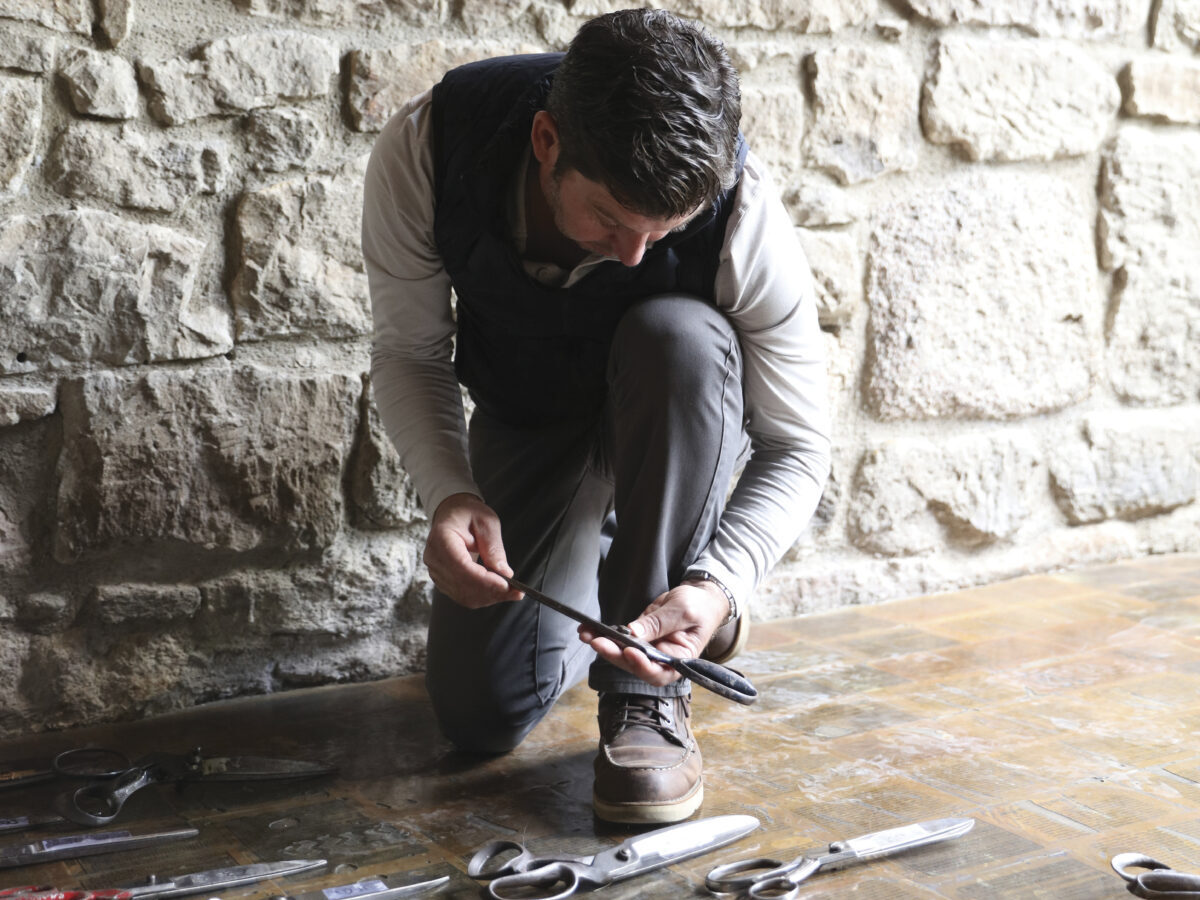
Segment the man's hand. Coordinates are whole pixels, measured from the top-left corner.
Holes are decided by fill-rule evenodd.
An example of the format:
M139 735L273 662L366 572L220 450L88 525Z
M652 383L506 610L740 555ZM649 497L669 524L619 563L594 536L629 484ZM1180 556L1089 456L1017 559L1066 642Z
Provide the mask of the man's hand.
M511 577L514 573L507 562L502 540L500 521L496 513L479 498L470 493L458 493L448 497L439 504L433 516L423 558L434 584L445 594L463 607L478 608L505 601L518 601L523 595L510 587L495 571Z
M729 602L721 590L709 582L695 581L684 583L662 594L649 605L640 617L628 625L635 637L650 643L663 652L677 658L698 658L729 612ZM667 666L652 662L637 649L620 647L608 639L591 634L584 625L579 628L580 637L590 644L601 658L653 685L666 685L681 677L677 671Z

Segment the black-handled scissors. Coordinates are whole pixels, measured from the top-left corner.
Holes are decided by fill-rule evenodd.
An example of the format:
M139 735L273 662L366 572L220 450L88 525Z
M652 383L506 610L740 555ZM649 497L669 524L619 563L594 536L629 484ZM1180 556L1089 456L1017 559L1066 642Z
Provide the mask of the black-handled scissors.
M488 882L485 891L494 900L514 898L536 898L540 900L561 900L578 892L588 891L700 855L744 837L760 825L756 817L745 815L725 815L686 822L638 835L592 856L535 856L520 843L504 840L492 841L480 848L469 861L467 872L472 878Z
M816 873L836 870L872 859L957 837L968 832L975 824L973 819L950 818L919 823L872 833L848 840L834 842L828 845L828 852L815 854L803 853L789 862L768 858L752 858L718 866L709 872L705 882L708 889L716 893L743 893L750 898L780 898L790 900L798 897L801 883Z
M739 672L714 662L697 658L676 658L635 637L624 626L612 626L599 622L568 606L513 578L501 575L512 588L522 592L536 601L584 625L594 634L607 638L620 646L636 648L652 661L672 668L694 683L723 697L745 705L754 704L759 694L752 683Z
M62 752L54 761L54 771L73 777L91 778L94 782L58 798L58 808L64 817L79 824L96 826L107 824L114 820L130 796L147 785L179 782L280 780L306 778L332 773L336 769L322 764L296 760L249 756L223 757L204 757L198 747L188 754L150 753L114 774L110 771L99 772L93 764L107 753L115 760L119 753L92 748ZM94 774L87 774L90 764Z
M1200 876L1179 872L1152 858L1138 853L1123 853L1112 857L1111 866L1127 883L1127 890L1136 896L1153 900L1200 900ZM1149 871L1132 873L1129 869L1145 869Z

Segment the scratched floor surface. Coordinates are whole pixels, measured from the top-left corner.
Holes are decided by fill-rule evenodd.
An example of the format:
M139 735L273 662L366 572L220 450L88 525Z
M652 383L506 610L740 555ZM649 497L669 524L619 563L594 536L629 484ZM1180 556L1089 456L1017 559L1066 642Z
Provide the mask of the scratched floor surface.
M755 682L762 699L746 708L697 690L694 715L706 763L706 814L747 812L763 822L757 833L714 854L602 889L601 897L647 899L709 896L702 877L714 863L748 855L784 855L862 833L946 815L975 817L976 829L956 841L811 879L802 897L1104 900L1129 896L1108 865L1113 854L1136 849L1186 871L1200 872L1200 556L1144 559L755 626L749 651L735 664ZM590 806L595 700L586 689L574 689L520 749L504 757L481 759L456 754L438 735L419 676L220 703L152 720L0 742L0 760L42 756L87 743L115 746L131 754L202 746L206 753L265 753L334 762L339 774L300 784L146 788L130 800L117 825L133 831L192 824L200 836L149 851L130 851L0 871L0 887L36 883L66 887L103 887L234 863L317 856L330 860L324 871L221 893L228 900L256 900L332 886L379 874L451 875L439 897L477 898L480 889L463 872L472 850L493 837L524 839L535 851L593 852L634 832L594 821ZM47 809L63 785L0 790L0 819ZM56 829L0 836L0 843L55 837Z

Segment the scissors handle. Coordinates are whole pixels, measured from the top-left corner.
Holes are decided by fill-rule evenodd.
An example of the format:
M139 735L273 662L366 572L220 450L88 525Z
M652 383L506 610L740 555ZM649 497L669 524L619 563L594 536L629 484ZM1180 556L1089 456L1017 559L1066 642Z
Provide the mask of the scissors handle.
M130 900L134 896L130 891L117 889L95 890L59 890L52 888L15 888L0 891L0 900Z
M761 896L752 892L760 885L782 885L785 881L790 889L794 889L795 885L811 876L821 866L819 861L802 855L788 863L774 858L761 857L745 859L715 867L706 876L705 884L709 890L718 893L733 893L750 892L751 896ZM763 896L787 896L767 893Z
M1123 853L1115 856L1111 863L1112 867L1126 882L1130 893L1148 900L1198 900L1200 896L1200 876L1178 872L1157 860L1139 853ZM1138 874L1127 871L1134 868L1151 870Z
M487 895L495 900L561 900L576 893L585 883L581 876L581 870L587 868L578 863L559 861L547 861L544 865L528 870L498 877L490 881L485 888ZM530 888L545 888L543 893L531 893ZM595 886L589 878L587 890ZM561 884L562 888L557 891L552 890Z
M134 793L144 787L162 780L157 765L137 765L112 779L84 786L69 794L60 805L60 810L65 817L79 824L97 826L110 823L117 817L127 799Z

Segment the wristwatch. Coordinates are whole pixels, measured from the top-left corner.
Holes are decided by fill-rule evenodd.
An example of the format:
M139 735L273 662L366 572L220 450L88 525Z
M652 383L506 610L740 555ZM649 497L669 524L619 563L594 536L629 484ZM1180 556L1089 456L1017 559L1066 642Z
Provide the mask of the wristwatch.
M689 569L684 576L684 580L703 580L711 583L720 589L727 599L729 607L729 613L719 627L723 627L738 616L738 607L732 591L720 580L708 571L700 569Z

